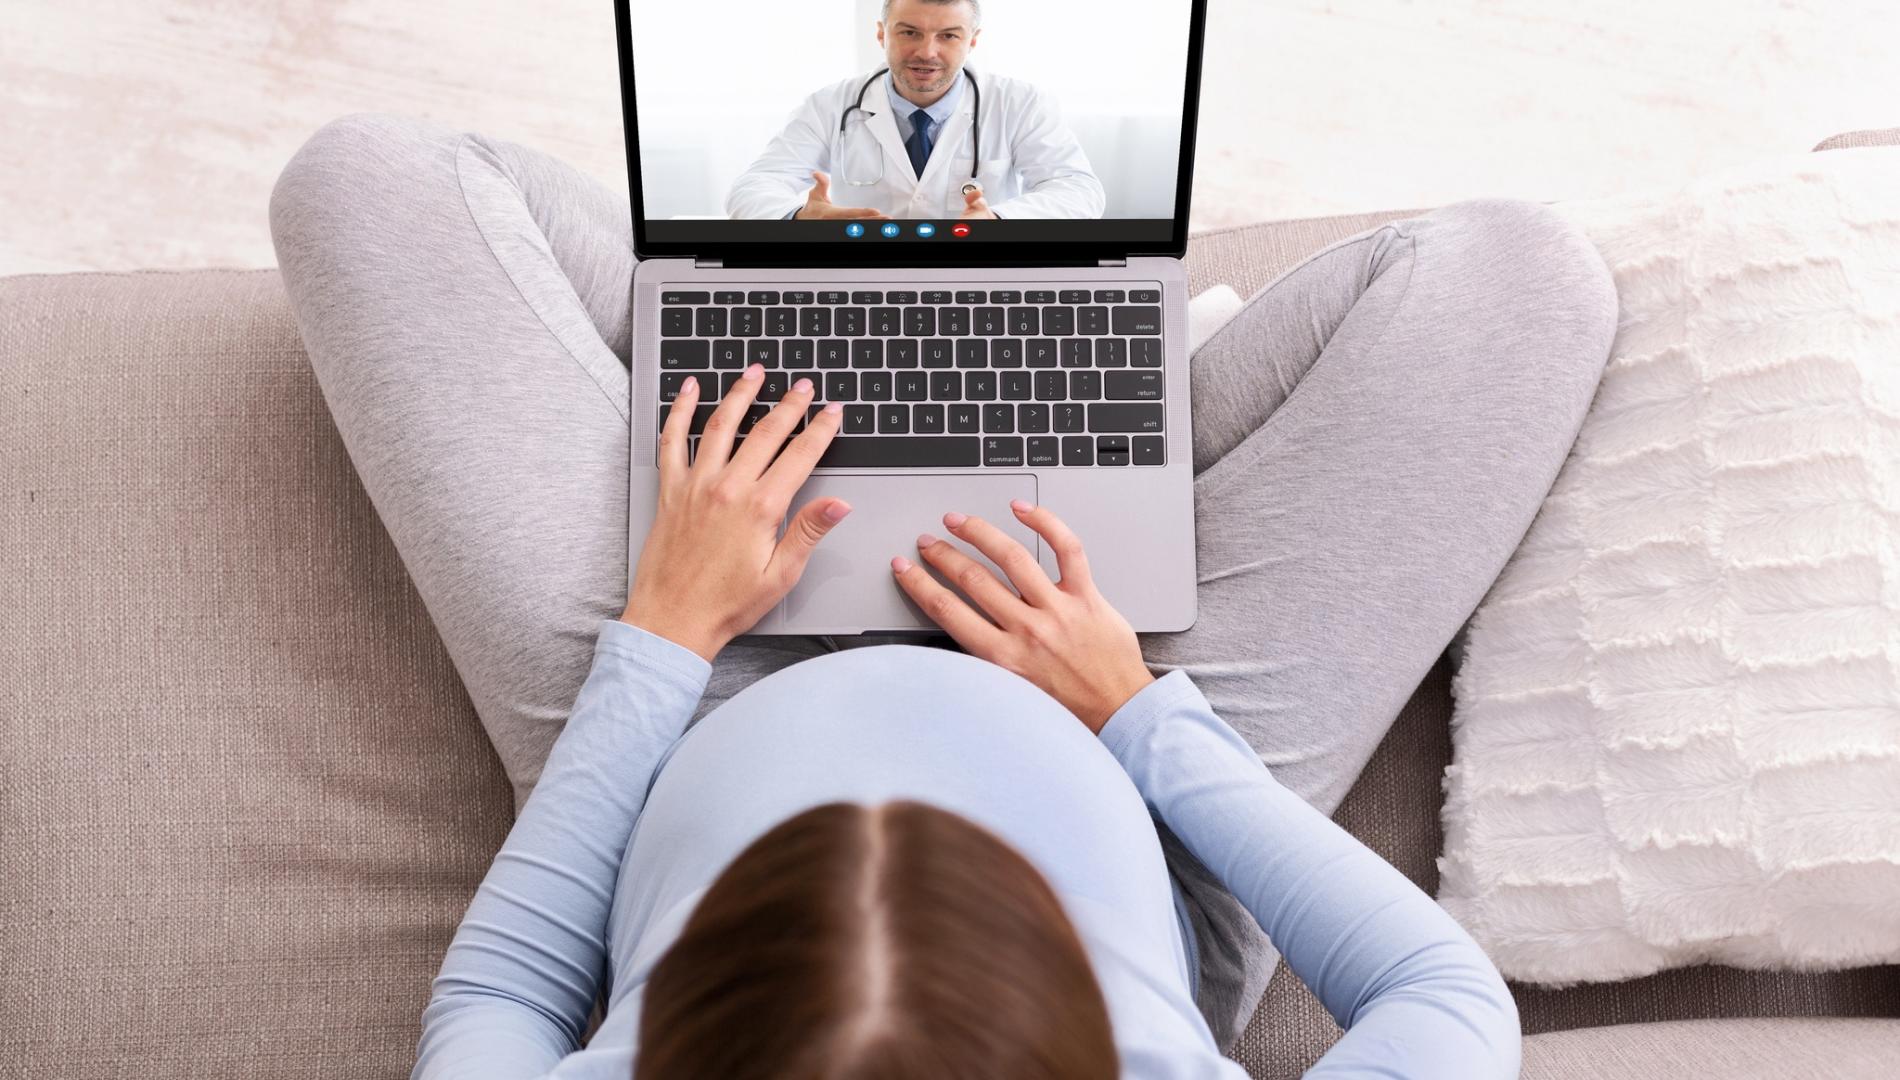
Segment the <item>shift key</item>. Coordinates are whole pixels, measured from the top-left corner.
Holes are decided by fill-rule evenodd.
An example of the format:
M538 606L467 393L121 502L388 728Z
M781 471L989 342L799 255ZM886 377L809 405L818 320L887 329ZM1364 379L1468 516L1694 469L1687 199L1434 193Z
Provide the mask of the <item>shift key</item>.
M1087 423L1089 432L1158 432L1163 430L1164 405L1157 403L1088 403L1087 408Z

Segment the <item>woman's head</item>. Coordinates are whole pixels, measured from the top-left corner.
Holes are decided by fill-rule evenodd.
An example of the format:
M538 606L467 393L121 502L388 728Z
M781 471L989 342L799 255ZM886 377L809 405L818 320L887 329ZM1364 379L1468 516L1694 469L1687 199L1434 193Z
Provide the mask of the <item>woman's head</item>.
M1029 862L999 838L963 818L918 802L900 801L873 807L835 802L782 822L743 851L712 885L648 980L640 1023L637 1077L938 1078L1107 1078L1117 1074L1117 1059L1104 1000L1079 939L1049 885Z

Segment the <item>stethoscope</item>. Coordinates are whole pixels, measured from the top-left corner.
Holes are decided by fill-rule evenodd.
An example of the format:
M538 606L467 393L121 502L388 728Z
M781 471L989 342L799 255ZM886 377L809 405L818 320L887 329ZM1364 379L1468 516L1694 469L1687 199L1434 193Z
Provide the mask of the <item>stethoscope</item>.
M980 91L973 73L966 66L962 72L969 76L969 84L972 91L974 111L972 121L972 160L971 179L962 185L960 193L967 197L972 191L982 193L982 185L976 180L980 149L980 120L981 108ZM841 143L844 138L847 123L853 111L863 112L866 117L877 115L862 106L863 96L878 78L888 73L890 69L886 67L873 74L861 87L855 103L845 109L841 116L839 128ZM846 177L846 182L855 186L874 186L882 181L882 159L880 155L878 177L869 181L857 181Z

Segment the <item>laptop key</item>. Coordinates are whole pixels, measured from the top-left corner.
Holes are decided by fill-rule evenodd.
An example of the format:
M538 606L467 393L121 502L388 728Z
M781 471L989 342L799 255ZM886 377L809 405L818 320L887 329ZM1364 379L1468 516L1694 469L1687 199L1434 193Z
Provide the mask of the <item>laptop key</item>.
M913 407L913 428L916 434L942 434L944 430L944 406L937 404L920 404Z
M974 370L965 373L965 397L972 401L992 401L996 399L996 373L988 370Z
M689 368L703 369L710 366L710 342L702 340L681 340L677 341L662 341L660 347L661 366L662 370Z
M749 291L746 296L746 303L756 305L771 305L780 303L780 293L776 291Z
M1113 309L1112 326L1114 334L1127 335L1159 335L1161 331L1161 310L1159 306L1121 306Z
M1088 430L1092 432L1158 432L1163 429L1164 406L1158 403L1095 403L1087 405L1088 421Z
M1053 436L1038 436L1027 439L1027 464L1032 467L1053 466L1058 465L1060 461L1058 439Z
M814 293L810 291L787 291L782 294L782 302L789 305L808 305L814 302Z
M813 342L807 339L790 339L783 343L781 354L782 366L786 368L813 368L815 361L815 354Z
M841 429L841 434L869 434L873 432L875 406L867 404L851 404L844 407L843 425Z
M970 333L970 309L966 307L944 307L938 311L939 326L938 333L949 336L962 336Z
M1025 292L1024 298L1027 303L1034 304L1054 304L1057 298L1055 291L1043 290L1034 290Z
M880 304L884 302L884 294L880 291L853 291L850 297L851 303L863 305Z
M1121 290L1109 289L1101 289L1093 292L1093 298L1096 303L1104 304L1113 303L1119 304L1126 301L1125 293Z
M948 428L951 433L976 433L979 428L979 406L971 403L960 403L948 405Z
M983 336L996 336L1006 332L1006 325L1003 307L978 307L973 310L972 319L972 333Z
M918 343L911 339L900 338L891 340L886 343L885 366L889 368L914 368L918 366Z
M1061 290L1058 298L1060 303L1067 305L1090 303L1091 297L1088 290Z
M918 302L918 294L914 291L888 291L885 296L885 302L891 304L914 304Z
M731 310L731 334L737 337L757 337L763 333L763 311L757 307L738 307Z
M763 404L753 404L748 406L740 418L736 433L742 435L749 433L760 419L764 417L770 410L770 406Z
M1130 302L1138 304L1159 304L1161 297L1160 290L1130 290L1129 295Z
M851 342L851 363L853 368L881 368L883 364L883 341L875 338Z
M962 388L962 375L954 370L945 372L933 372L930 376L930 396L933 401L958 401L963 397Z
M939 338L923 341L921 354L922 366L926 368L950 368L954 362L954 355L950 340Z
M1042 401L1061 401L1067 398L1067 377L1063 371L1037 371L1034 377L1035 399Z
M1023 466L1024 440L1019 436L989 436L984 438L984 465L989 466Z
M935 305L952 303L952 292L944 290L938 291L926 291L921 294L921 303Z
M1138 435L1133 438L1133 465L1164 465L1164 437L1159 435Z
M766 335L774 337L788 337L798 332L795 309L788 307L768 307L765 314Z
M1086 339L1070 338L1062 341L1060 345L1060 363L1063 368L1088 368L1092 361L1092 342Z
M782 400L789 383L788 375L783 370L771 370L764 373L759 385L755 400L761 402L776 402Z
M871 307L869 313L870 334L882 337L898 336L902 332L900 309L895 307Z
M662 291L661 296L661 302L668 305L679 304L707 304L711 302L710 293L705 291Z
M710 307L697 309L695 320L695 335L701 337L719 337L727 334L727 310L723 308Z
M1017 368L1022 366L1022 340L1015 338L998 338L991 342L990 357L990 366L994 368Z
M822 368L841 368L848 367L850 363L848 343L838 339L820 340L817 347L817 367Z
M1084 406L1074 403L1057 403L1052 407L1053 425L1055 432L1081 432L1085 430L1085 417Z
M1100 372L1092 370L1077 370L1069 373L1070 379L1070 397L1086 401L1100 399L1101 393Z
M990 302L996 304L1017 304L1022 302L1021 292L1011 290L991 290L988 296Z
M926 337L936 334L936 309L929 307L908 307L903 310L904 334L910 337Z
M862 307L840 307L835 310L835 332L840 336L861 336L865 335L866 310Z
M831 309L820 307L808 307L800 310L799 334L816 338L826 336L832 333Z
M1149 337L1139 337L1131 339L1131 365L1137 367L1162 367L1162 343L1159 338Z
M687 337L692 335L692 309L683 307L662 309L661 337Z
M727 305L740 304L744 302L744 293L740 291L716 291L713 296L713 303Z
M956 341L956 363L959 368L978 368L987 366L989 344L986 340L973 338Z
M863 468L868 467L927 468L975 467L981 464L980 438L974 437L908 435L865 438L834 437L816 463L816 468Z
M1014 401L1029 400L1032 396L1032 374L1038 374L1023 370L1007 370L998 373L1000 396L1002 400Z
M1105 397L1110 400L1159 400L1163 395L1164 380L1162 371L1150 370L1111 371L1105 373Z
M1048 404L1025 403L1018 406L1018 430L1027 433L1049 432L1050 417Z
M986 405L982 407L982 425L984 433L1009 433L1014 431L1014 406L1006 403Z
M960 290L955 293L955 303L966 305L971 304L979 304L987 302L987 293L979 290Z
M1039 326L1038 307L1010 307L1007 312L1007 319L1010 333L1021 335L1033 335L1041 332Z
M1077 321L1080 334L1091 336L1098 336L1108 333L1109 325L1108 308L1101 306L1085 306L1077 309Z
M899 401L922 401L928 399L928 376L922 371L901 371L894 374L895 399Z
M777 368L779 363L779 342L775 340L761 339L747 342L746 355L747 363L757 363L767 368Z
M1042 310L1041 316L1042 324L1042 333L1058 336L1066 336L1074 334L1075 320L1075 309L1071 307L1049 307Z
M1029 368L1048 368L1055 367L1057 363L1057 342L1051 338L1034 338L1027 342L1025 348L1025 362Z
M832 290L818 292L817 302L820 304L833 306L845 304L849 301L849 294L843 291Z
M878 432L882 434L906 434L909 430L909 420L910 406L901 404L878 405Z
M1127 367L1127 340L1120 338L1103 338L1095 343L1095 366L1099 368L1120 367Z
M1062 461L1063 466L1088 466L1094 464L1093 439L1087 436L1068 436L1061 439Z
M712 345L712 367L717 368L743 368L745 364L745 343L735 340L719 340Z
M883 370L861 372L859 388L861 399L868 401L891 401L893 394L893 373Z
M681 388L687 379L697 379L700 384L699 392L701 401L715 400L721 395L715 372L662 371L660 377L660 400L668 403L677 397Z
M824 396L827 401L849 401L857 399L857 373L847 372L828 372L824 378Z

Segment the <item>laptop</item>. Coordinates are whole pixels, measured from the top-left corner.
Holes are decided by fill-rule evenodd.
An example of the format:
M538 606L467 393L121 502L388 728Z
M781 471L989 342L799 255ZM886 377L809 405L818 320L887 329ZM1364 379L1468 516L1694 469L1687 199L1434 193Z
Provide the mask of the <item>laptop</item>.
M942 528L947 510L983 517L1016 539L1059 581L1056 555L1009 510L1016 497L1051 508L1082 539L1096 586L1137 631L1184 631L1197 613L1185 255L1206 0L1143 4L1079 30L1058 3L982 13L968 0L850 0L787 12L780 0L681 6L664 0L616 0L636 268L632 292L629 566L636 565L656 509L658 433L684 380L701 381L691 447L721 395L755 361L766 376L740 437L802 376L817 387L808 417L832 400L844 403L843 426L787 509L787 521L809 500L840 495L855 509L818 544L799 582L750 634L942 634L892 578L891 556L915 557L918 532L942 536L1008 581L986 557Z

